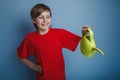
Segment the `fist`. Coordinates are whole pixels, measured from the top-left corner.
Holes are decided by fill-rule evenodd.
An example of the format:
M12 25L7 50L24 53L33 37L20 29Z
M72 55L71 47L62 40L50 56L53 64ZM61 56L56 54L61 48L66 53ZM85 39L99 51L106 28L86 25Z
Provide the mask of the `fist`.
M87 32L87 29L89 27L91 26L87 26L86 25L82 27L82 34L83 36L87 34L88 30Z

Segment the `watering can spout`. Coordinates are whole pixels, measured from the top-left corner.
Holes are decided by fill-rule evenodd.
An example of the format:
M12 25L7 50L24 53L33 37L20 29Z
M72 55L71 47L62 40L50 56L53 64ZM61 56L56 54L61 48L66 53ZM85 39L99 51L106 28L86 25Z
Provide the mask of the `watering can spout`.
M104 55L104 52L98 48L92 48L97 51L102 55Z

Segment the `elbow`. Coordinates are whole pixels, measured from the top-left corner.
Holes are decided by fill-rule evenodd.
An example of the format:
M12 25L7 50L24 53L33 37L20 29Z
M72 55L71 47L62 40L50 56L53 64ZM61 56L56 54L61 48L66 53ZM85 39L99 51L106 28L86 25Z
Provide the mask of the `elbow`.
M23 58L19 56L19 54L16 50L16 57L20 59L20 60L27 59L23 57Z
M19 54L16 50L16 57L20 58L19 55Z

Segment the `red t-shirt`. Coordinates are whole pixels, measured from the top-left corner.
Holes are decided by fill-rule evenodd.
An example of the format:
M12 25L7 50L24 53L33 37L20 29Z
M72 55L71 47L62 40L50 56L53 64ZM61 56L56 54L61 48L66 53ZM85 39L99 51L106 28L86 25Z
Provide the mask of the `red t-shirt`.
M32 55L34 55L37 61L37 63L43 67L43 74L41 74L37 72L37 80L65 80L65 68L63 56L62 52L62 48L66 48L72 51L74 51L76 48L80 40L80 37L70 32L63 29L55 28L50 28L47 34L43 35L40 35L37 31L29 33L25 38L21 44L18 48L18 52L20 57L23 58L27 58Z

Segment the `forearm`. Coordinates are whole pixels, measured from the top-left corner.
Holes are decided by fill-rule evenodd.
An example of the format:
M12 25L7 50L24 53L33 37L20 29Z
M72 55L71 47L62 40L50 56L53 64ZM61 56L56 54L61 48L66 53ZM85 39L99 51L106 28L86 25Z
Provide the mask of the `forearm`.
M42 73L42 67L39 65L35 63L34 63L31 61L25 58L21 58L18 56L18 52L17 55L17 57L26 65L34 70L39 72Z
M20 59L24 64L33 69L36 70L36 67L38 65L29 60L24 58L20 58Z

